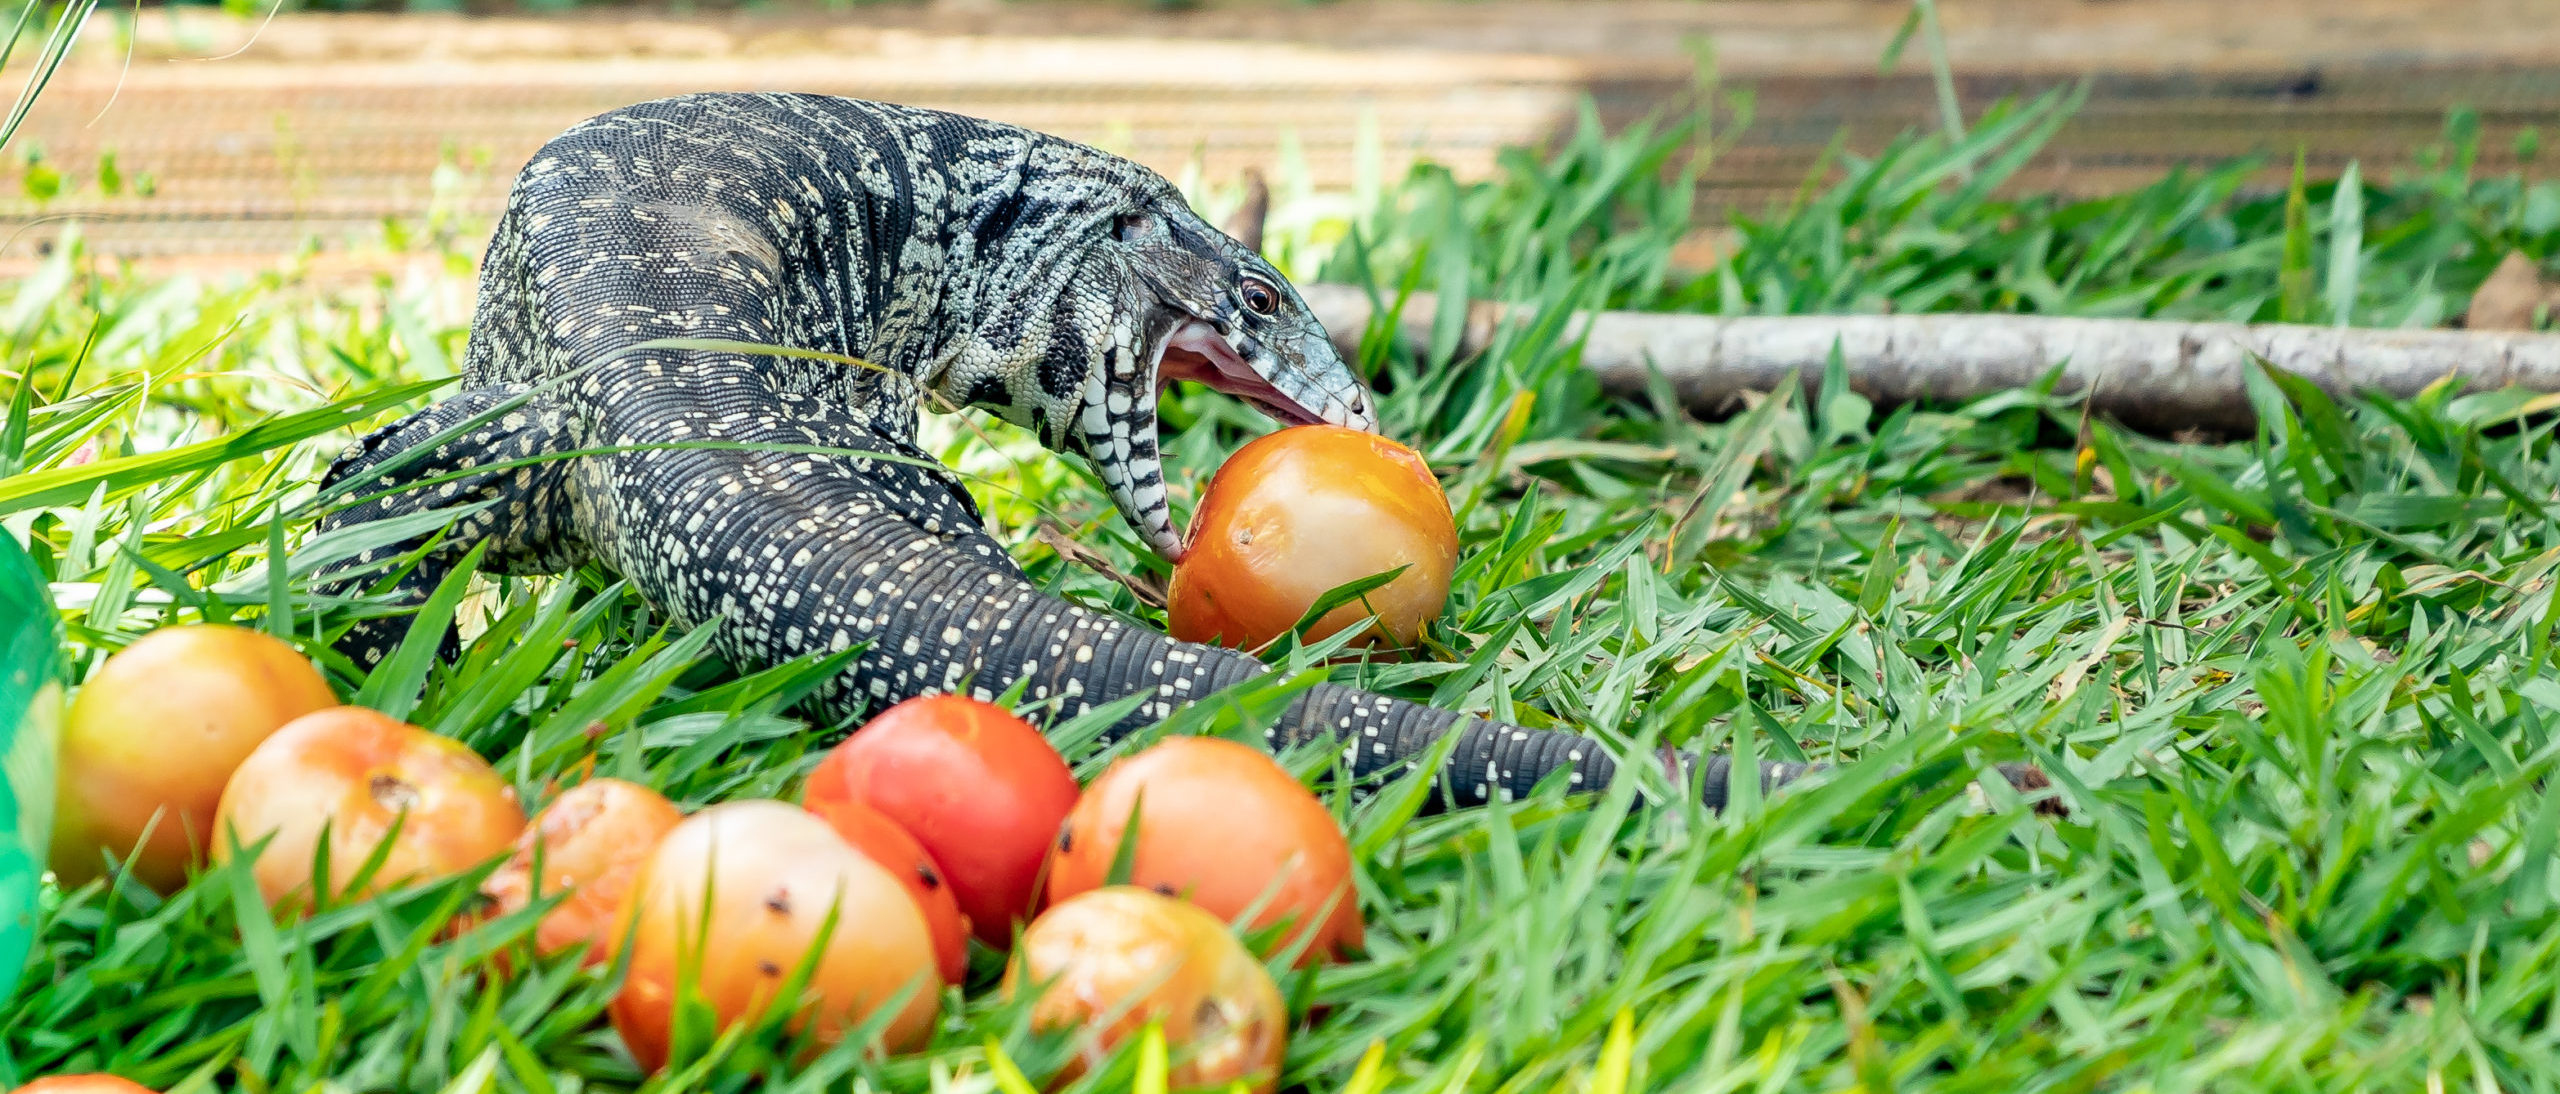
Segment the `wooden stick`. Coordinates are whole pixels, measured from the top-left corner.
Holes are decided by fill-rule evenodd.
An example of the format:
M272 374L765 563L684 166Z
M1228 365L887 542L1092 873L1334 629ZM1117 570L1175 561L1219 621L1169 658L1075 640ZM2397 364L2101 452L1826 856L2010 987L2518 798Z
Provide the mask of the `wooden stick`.
M2313 326L1969 314L1759 317L1605 312L1574 316L1567 338L1588 335L1582 360L1614 394L1635 395L1646 390L1648 365L1660 372L1692 410L1725 413L1744 391L1771 391L1791 370L1817 385L1836 339L1854 389L1877 401L1962 400L2035 385L2057 363L2067 364L2058 391L2086 394L2093 410L2142 429L2246 432L2255 426L2244 383L2252 352L2342 398L2370 389L2406 398L2445 376L2459 376L2472 391L2514 385L2538 391L2560 391L2560 335L2502 331L2358 329ZM1373 313L1366 289L1336 284L1309 284L1299 289L1344 355L1355 354ZM1484 349L1510 308L1481 302L1470 305L1460 354ZM1398 330L1409 342L1427 342L1438 310L1433 296L1416 293L1400 312Z

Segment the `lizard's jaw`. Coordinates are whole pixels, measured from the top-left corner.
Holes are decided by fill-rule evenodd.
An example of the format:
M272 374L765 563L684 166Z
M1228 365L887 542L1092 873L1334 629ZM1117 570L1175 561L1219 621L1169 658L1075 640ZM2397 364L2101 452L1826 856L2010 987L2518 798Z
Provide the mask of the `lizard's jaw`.
M1258 370L1208 323L1187 318L1146 348L1145 368L1132 370L1126 353L1114 353L1109 368L1095 370L1086 380L1079 425L1089 457L1124 516L1149 547L1168 561L1179 562L1187 549L1172 523L1158 436L1158 396L1176 381L1190 380L1243 400L1284 425L1330 424L1374 433L1379 426L1366 394L1345 373L1346 390L1322 390L1312 380L1285 373L1275 378Z
M1191 381L1242 400L1280 423L1293 426L1323 423L1323 418L1283 393L1244 361L1212 333L1186 339L1180 331L1168 338L1157 371L1157 389L1161 391L1180 381Z
M1089 459L1126 520L1152 550L1169 561L1179 562L1185 549L1173 526L1158 441L1157 385L1149 380L1164 349L1162 342L1148 349L1149 358L1141 369L1134 353L1115 350L1108 365L1087 375L1082 392L1078 428Z

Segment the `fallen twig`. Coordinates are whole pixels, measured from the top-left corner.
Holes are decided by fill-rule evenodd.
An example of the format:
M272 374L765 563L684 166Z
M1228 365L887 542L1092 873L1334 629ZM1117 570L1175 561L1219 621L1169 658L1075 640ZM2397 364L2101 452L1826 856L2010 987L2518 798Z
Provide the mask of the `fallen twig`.
M2253 354L2342 397L2369 390L2407 398L2446 376L2459 376L2473 391L2513 385L2539 391L2560 391L2560 335L2505 331L2413 330L1979 314L1762 317L1604 312L1577 314L1567 337L1587 336L1582 360L1613 393L1644 392L1650 365L1697 411L1718 414L1737 404L1742 392L1771 390L1793 370L1808 384L1818 383L1836 339L1853 388L1877 401L1962 400L2036 385L2057 363L2065 366L2057 391L2086 394L2092 410L2147 430L2245 432L2255 424L2244 381ZM1300 289L1335 344L1350 356L1371 322L1371 296L1361 287L1318 283ZM1480 301L1469 308L1460 354L1487 347L1508 307ZM1415 294L1399 313L1398 332L1409 341L1427 342L1438 308L1432 295Z
M1130 574L1115 566L1107 555L1076 540L1072 531L1053 520L1042 518L1034 529L1034 539L1050 548L1071 563L1083 566L1125 588L1142 602L1159 609L1165 608L1169 602L1166 588L1149 574Z

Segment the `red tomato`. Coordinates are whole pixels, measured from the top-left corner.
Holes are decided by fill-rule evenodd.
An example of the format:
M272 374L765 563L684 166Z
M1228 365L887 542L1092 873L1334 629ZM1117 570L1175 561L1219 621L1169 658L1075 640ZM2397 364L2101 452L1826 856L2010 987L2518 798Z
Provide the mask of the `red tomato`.
M820 1045L832 1045L904 990L912 988L883 1038L893 1052L921 1046L939 1013L941 984L925 916L898 878L838 836L827 824L801 809L773 801L739 801L712 806L681 822L659 845L630 894L630 963L623 987L608 1008L613 1025L642 1065L653 1072L667 1064L679 976L691 962L694 992L712 1008L721 1029L758 1017L810 951L833 910L837 916L807 987L814 999L782 1001L796 1009L792 1028L808 1030Z
M386 838L392 849L360 895L376 894L405 883L463 872L506 853L527 822L509 783L463 744L366 709L340 706L296 719L262 742L234 772L219 802L214 860L227 863L236 845L245 850L272 835L252 870L270 906L311 891L314 851L325 828L330 841L328 890L339 893Z
M539 921L535 937L537 950L550 955L574 947L587 948L586 964L600 964L613 958L608 944L619 927L614 921L635 878L660 840L684 818L675 805L650 788L618 779L598 777L565 792L537 815L516 841L514 856L485 882L481 890L495 901L494 915L513 914L542 897L568 893ZM537 856L542 868L538 886L534 874Z
M1049 909L1027 929L1003 987L1008 1000L1026 985L1048 985L1033 1005L1032 1022L1042 1031L1082 1027L1088 1034L1057 1081L1064 1084L1106 1061L1111 1052L1151 1021L1162 1022L1171 1061L1170 1086L1181 1089L1212 1088L1243 1081L1260 1094L1276 1089L1289 1025L1284 1003L1269 973L1219 921L1196 907L1141 889L1115 887L1086 892Z
M157 1094L148 1088L121 1077L102 1073L63 1075L41 1078L17 1088L14 1094Z
M926 917L944 982L958 985L965 979L969 927L967 919L958 911L953 894L936 863L915 838L887 816L851 798L813 801L805 807L835 830L839 836L899 878Z
M905 827L942 869L955 900L982 942L1001 951L1010 946L1013 924L1029 919L1048 849L1077 797L1076 782L1066 764L1038 730L996 705L959 695L937 695L905 700L879 715L832 751L810 775L802 800L814 810L836 801L861 801Z
M1251 649L1283 636L1329 589L1407 566L1392 582L1328 613L1308 629L1308 640L1322 640L1374 613L1389 645L1408 645L1445 606L1459 545L1447 497L1419 453L1386 438L1330 425L1308 425L1270 433L1243 446L1215 473L1190 526L1185 555L1175 568L1169 592L1168 629L1174 638ZM1374 626L1359 641L1382 644Z
M295 648L264 633L219 624L156 629L108 658L79 691L68 712L60 744L56 821L50 862L63 886L76 886L99 876L102 851L121 859L132 854L130 869L136 879L165 893L184 885L189 867L205 862L215 841L212 824L227 779L254 748L286 723L337 703L322 675Z
M1086 790L1069 820L1049 875L1048 896L1052 904L1105 885L1134 807L1139 808L1129 883L1187 899L1230 923L1252 908L1262 908L1250 925L1259 930L1289 919L1296 924L1279 942L1282 949L1307 939L1298 962L1345 953L1360 946L1364 928L1352 883L1348 842L1325 805L1268 755L1250 747L1216 737L1174 737L1115 763Z

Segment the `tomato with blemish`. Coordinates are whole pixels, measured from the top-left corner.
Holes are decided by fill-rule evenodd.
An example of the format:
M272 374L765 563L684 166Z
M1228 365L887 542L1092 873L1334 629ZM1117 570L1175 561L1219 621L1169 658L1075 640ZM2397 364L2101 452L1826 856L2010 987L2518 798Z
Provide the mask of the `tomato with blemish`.
M115 1075L102 1073L78 1074L52 1076L38 1079L16 1088L13 1094L157 1094L149 1088Z
M946 983L959 984L965 979L969 924L956 905L954 895L939 866L913 836L884 814L858 801L847 798L825 797L805 803L805 808L832 827L846 841L897 876L925 914L937 958L939 972Z
M882 1040L892 1052L921 1046L939 1013L942 984L925 915L897 876L840 837L825 821L802 809L779 801L735 801L709 807L684 820L660 842L629 894L621 944L631 947L625 982L608 1008L612 1023L639 1062L652 1072L668 1064L679 988L689 979L692 996L709 1007L720 1030L760 1019L773 1005L786 1008L789 1028L807 1033L819 1048L832 1045L894 1003ZM814 956L813 970L801 998L780 999L793 971Z
M1192 519L1184 555L1175 567L1169 591L1168 630L1174 638L1252 650L1286 634L1328 590L1402 568L1390 582L1330 611L1308 628L1307 641L1321 640L1375 615L1356 641L1378 647L1409 646L1445 606L1457 557L1458 538L1448 498L1418 452L1383 437L1325 424L1283 429L1245 444L1216 471Z
M1260 1094L1275 1090L1288 1034L1286 1005L1268 971L1219 920L1196 907L1144 889L1122 886L1084 892L1047 910L1026 929L1004 983L1005 997L1046 984L1033 1004L1032 1023L1041 1030L1079 1030L1075 1053L1055 1082L1064 1084L1101 1065L1116 1048L1151 1022L1161 1022L1168 1049L1170 1086L1177 1089L1213 1088L1241 1082Z
M1079 793L1068 765L1037 729L996 704L960 695L933 695L906 700L884 711L835 748L810 775L803 796L804 805L823 812L827 802L859 800L908 830L942 869L958 907L983 943L1000 951L1010 946L1014 926L1030 918L1048 849Z
M599 964L613 957L607 946L619 926L613 921L639 871L661 839L684 818L677 806L650 788L619 779L597 777L564 792L541 811L516 840L512 857L484 882L481 891L492 899L494 915L512 914L545 897L561 897L536 925L535 947L545 955L583 947L587 964Z
M404 884L459 874L506 854L527 823L512 786L482 758L459 742L362 707L334 707L296 719L259 744L231 775L217 810L214 861L223 864L239 853L258 852L250 869L270 906L311 897L315 881L350 897L376 894ZM382 863L356 892L345 892L359 870L387 844ZM326 878L313 877L315 850L325 834L329 847Z
M1303 942L1298 963L1350 953L1363 941L1363 923L1352 881L1350 847L1327 807L1270 756L1247 745L1212 737L1174 737L1116 762L1087 788L1060 837L1046 889L1052 905L1107 884L1124 839L1131 841L1127 882L1190 901L1228 922L1259 908L1250 926L1261 930L1287 921L1273 952L1285 952Z
M226 625L190 625L157 629L110 656L80 689L68 710L58 753L56 819L50 854L52 868L64 886L77 886L101 875L105 856L128 857L131 876L150 887L167 893L184 884L189 868L206 862L216 841L212 824L225 784L247 755L288 722L336 704L330 688L313 664L293 647L264 633Z

